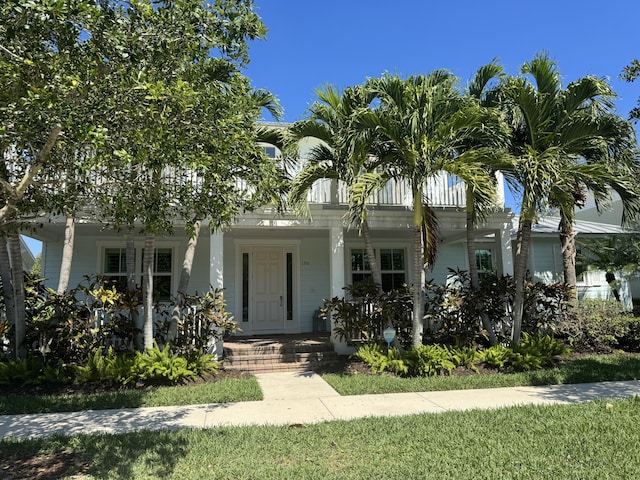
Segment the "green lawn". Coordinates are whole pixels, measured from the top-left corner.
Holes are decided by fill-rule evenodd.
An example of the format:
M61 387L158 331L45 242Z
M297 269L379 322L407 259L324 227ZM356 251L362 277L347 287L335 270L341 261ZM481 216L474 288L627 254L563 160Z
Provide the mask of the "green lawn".
M418 378L402 378L385 375L365 375L325 374L324 379L343 395L486 388L513 386L595 382L613 380L632 380L640 378L640 354L608 354L590 356L561 363L557 368L524 373ZM263 399L258 382L254 377L223 379L217 382L186 386L162 387L151 390L126 390L109 393L55 396L47 395L0 395L0 414L42 413L99 409L238 402Z
M0 414L42 413L72 411L95 409L127 408L178 405L187 405L262 400L262 391L255 377L222 379L217 382L183 386L161 387L149 390L141 389L122 390L109 393L61 395L0 395Z
M22 441L0 441L0 463L11 468L16 465L37 464L54 468L51 460L63 455L69 468L58 470L52 478L84 474L73 478L128 479L341 479L387 478L392 479L585 479L640 478L640 399L629 399L609 403L604 401L566 406L526 406L487 411L452 412L393 418L363 419L346 422L331 422L303 427L245 427L136 433Z
M466 389L490 388L514 386L563 384L640 379L640 354L619 354L593 355L562 362L555 368L521 373L461 376L450 376L419 378L402 378L388 375L336 374L327 374L322 377L342 395L352 395Z

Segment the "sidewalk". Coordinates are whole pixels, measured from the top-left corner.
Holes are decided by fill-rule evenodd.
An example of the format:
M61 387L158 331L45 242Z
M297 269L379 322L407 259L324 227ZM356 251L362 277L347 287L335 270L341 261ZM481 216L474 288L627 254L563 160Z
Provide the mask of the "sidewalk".
M377 416L398 416L423 413L437 413L455 410L488 409L530 404L568 404L603 399L617 399L640 395L640 381L629 381L531 387L520 387L449 391L350 396L341 396L318 375L312 372L298 373L277 373L256 375L265 395L262 401L172 407L159 407L44 414L0 415L0 438L36 438L59 434L68 436L97 433L121 433L143 429L153 430L187 428L213 428L225 426L260 425L294 425Z

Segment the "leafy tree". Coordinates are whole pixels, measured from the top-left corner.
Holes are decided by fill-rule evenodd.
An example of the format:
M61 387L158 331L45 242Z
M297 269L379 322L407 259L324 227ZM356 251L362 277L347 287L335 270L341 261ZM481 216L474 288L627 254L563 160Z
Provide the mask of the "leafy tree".
M634 59L630 64L625 67L621 75L622 79L628 82L634 82L640 75L640 61ZM638 101L638 105L632 109L629 115L630 119L637 121L640 117L640 98Z
M197 0L154 2L140 0L126 4L114 2L97 31L93 45L105 63L101 84L106 93L101 107L110 121L104 125L110 135L100 155L104 168L102 172L103 192L100 205L105 220L117 230L123 229L130 234L138 225L145 236L143 265L144 327L145 348L152 347L153 311L153 262L156 238L171 234L175 220L182 220L190 226L192 236L198 233L201 220L209 219L212 228L228 224L240 210L252 208L259 197L252 194L251 183L262 186L277 177L276 168L260 152L254 123L262 106L276 108L267 92L252 90L238 69L248 61L246 41L264 35L264 27L253 11L251 1L236 2L220 0L211 4ZM188 279L188 265L182 279Z
M100 136L94 122L88 120L86 107L87 85L91 85L96 71L96 64L88 53L88 44L81 39L86 26L100 12L94 1L62 0L55 2L8 0L0 4L0 149L2 156L0 167L0 230L10 238L17 233L21 219L45 206L55 208L55 201L46 195L62 182L60 175L46 176L43 172L64 170L66 163L74 157L69 154L82 142L91 142ZM24 330L24 307L7 310L16 332L17 352L21 351L21 334ZM9 295L9 285L14 287L13 298L21 299L20 282L9 281L6 270L2 275L5 286L4 295ZM14 265L22 265L17 259L14 254Z

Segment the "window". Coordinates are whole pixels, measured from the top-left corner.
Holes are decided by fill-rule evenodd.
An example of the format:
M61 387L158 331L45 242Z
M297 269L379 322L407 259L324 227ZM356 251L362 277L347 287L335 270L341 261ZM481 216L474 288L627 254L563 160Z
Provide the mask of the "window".
M263 146L262 149L266 156L273 159L277 158L277 151L276 147L272 146Z
M493 255L492 250L488 249L477 249L475 252L476 262L476 266L478 270L479 276L487 275L494 272L495 270L493 262Z
M126 249L122 248L105 248L104 253L104 263L103 272L106 283L108 287L115 286L118 291L125 291L127 287L126 268Z
M172 292L173 256L173 248L156 248L154 254L153 278L154 288L154 301L170 301ZM115 286L118 291L125 291L127 286L126 272L126 249L117 247L104 248L103 265L102 271L107 284ZM142 269L142 261L144 253L143 249L136 249L134 261L135 265L135 279L137 285L141 285L143 280Z
M406 274L405 249L380 249L376 254L381 273L382 281L382 290L387 291L399 288L406 283ZM353 284L363 281L371 277L371 268L366 253L363 249L351 249L351 280Z
M169 301L171 297L172 260L172 250L169 248L156 248L154 253L153 268L153 280L154 300L159 301ZM144 258L144 252L140 255Z
M405 283L405 260L404 249L380 249L380 267L382 275L382 289L387 292L391 290L400 288Z

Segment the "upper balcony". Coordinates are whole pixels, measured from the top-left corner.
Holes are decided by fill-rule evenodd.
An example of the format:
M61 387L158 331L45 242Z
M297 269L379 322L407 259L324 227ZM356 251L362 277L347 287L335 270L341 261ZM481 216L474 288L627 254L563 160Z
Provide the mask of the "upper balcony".
M465 185L459 178L442 173L432 178L427 181L424 192L432 207L452 207L465 208ZM412 207L412 196L411 191L407 183L403 181L391 180L380 190L374 193L367 203L373 206L393 206ZM333 180L323 180L316 182L309 193L308 200L310 204L343 205L348 205L348 194L346 185L342 182Z

